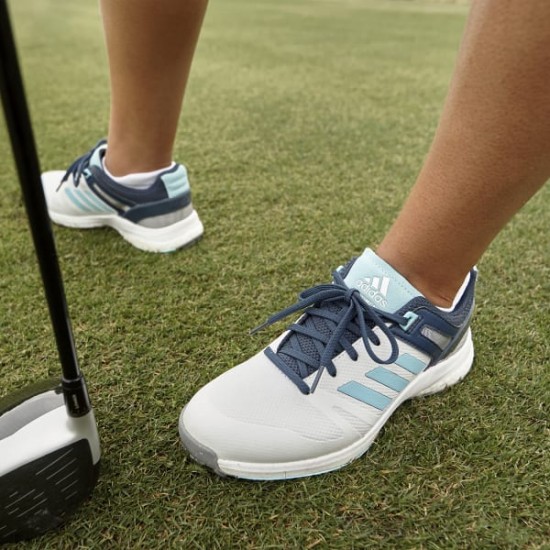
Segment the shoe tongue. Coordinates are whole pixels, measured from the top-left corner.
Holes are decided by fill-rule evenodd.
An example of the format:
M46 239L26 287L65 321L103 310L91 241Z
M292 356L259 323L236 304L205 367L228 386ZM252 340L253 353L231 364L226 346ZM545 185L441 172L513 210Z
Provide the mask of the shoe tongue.
M95 148L93 152L89 162L89 166L97 166L103 170L103 159L107 147L106 143L105 145L101 145Z
M388 264L374 253L371 249L367 248L356 260L345 278L345 282L348 287L358 289L365 300L368 304L381 310L392 313L398 310L412 299L423 295L407 281L407 280Z

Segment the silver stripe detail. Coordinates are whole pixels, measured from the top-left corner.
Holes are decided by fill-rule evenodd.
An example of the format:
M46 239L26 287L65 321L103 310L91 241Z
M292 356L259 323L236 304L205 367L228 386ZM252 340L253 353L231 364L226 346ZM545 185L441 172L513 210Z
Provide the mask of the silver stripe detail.
M428 339L437 345L441 350L445 349L451 340L451 337L443 334L431 327L426 325L421 328L421 334Z
M193 211L192 203L183 208L170 213L161 215L144 218L137 223L138 225L149 228L159 228L166 227L187 218Z

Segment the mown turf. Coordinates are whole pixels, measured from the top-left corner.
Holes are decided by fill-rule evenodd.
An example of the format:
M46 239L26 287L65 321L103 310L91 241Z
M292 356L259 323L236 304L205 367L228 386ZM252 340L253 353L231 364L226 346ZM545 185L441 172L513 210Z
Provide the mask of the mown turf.
M135 250L110 230L78 231L55 229L81 363L87 375L101 433L104 457L102 475L93 499L79 511L68 527L29 544L27 548L545 548L550 544L549 478L550 313L549 188L543 189L501 234L483 259L474 327L477 356L473 372L458 388L402 406L367 455L340 472L310 479L280 483L252 483L218 478L189 460L180 447L176 429L179 410L203 384L259 349L281 326L251 338L247 332L269 314L291 303L300 289L329 279L331 269L381 239L415 178L435 128L465 18L465 7L414 2L341 0L223 0L211 4L197 54L177 142L177 156L190 167L195 203L207 228L202 242L174 255L151 255ZM62 168L106 133L108 84L99 17L94 3L68 0L17 0L12 6L43 169ZM57 359L26 221L4 130L0 127L0 171L0 395L57 371Z

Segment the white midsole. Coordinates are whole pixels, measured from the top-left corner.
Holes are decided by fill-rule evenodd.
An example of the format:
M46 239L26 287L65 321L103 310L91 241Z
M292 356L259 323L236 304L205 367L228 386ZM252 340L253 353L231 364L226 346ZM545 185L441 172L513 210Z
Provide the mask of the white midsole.
M311 459L281 463L248 463L222 459L218 459L218 469L228 475L247 479L258 480L288 479L319 474L337 469L349 463L366 452L383 426L396 409L405 401L412 398L438 392L461 381L469 372L473 363L474 351L470 328L468 329L458 349L454 351L452 355L418 375L396 398L384 413L366 434L360 439L343 449L332 453Z
M50 209L51 220L60 225L73 228L94 228L106 226L113 228L126 240L139 249L152 252L169 252L177 249L198 239L203 234L203 226L195 210L184 219L168 226L159 228L148 228L132 222L114 214L108 214L84 216L76 216L57 213Z

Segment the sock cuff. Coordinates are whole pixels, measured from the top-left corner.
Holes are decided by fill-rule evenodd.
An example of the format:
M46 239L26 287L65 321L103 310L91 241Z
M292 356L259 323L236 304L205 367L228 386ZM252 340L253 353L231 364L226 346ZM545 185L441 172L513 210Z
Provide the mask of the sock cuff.
M115 176L110 173L104 162L103 163L103 169L109 178L118 183L132 188L143 189L151 186L162 173L173 168L176 164L173 160L170 165L153 171L145 172L138 172L129 174L122 176Z
M462 297L470 281L470 273L469 271L466 277L454 298L453 302L451 306L447 308L439 307L438 305L438 309L444 312L452 312L456 307L458 303Z

